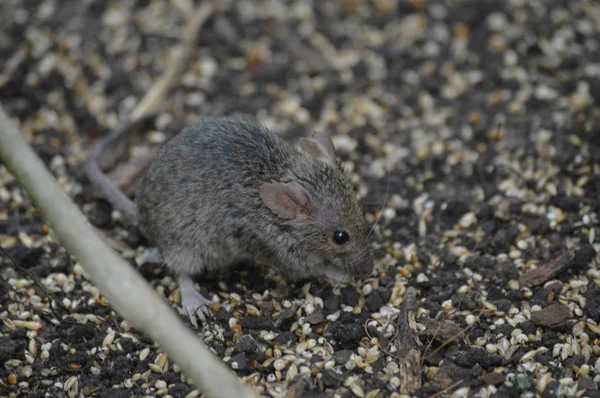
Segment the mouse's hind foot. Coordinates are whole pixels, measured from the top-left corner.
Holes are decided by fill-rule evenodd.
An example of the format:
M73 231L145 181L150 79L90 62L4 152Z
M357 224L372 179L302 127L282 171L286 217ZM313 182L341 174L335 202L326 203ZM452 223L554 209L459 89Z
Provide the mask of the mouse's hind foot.
M208 306L213 302L206 298L194 287L193 279L188 275L179 275L177 278L182 299L182 306L184 311L188 316L193 326L198 328L197 317L203 322L205 322L206 318L210 313Z

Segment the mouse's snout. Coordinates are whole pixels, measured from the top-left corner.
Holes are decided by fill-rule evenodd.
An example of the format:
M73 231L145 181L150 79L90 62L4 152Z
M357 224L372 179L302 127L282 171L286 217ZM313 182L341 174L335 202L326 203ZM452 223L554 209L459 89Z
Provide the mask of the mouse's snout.
M363 279L369 277L373 271L374 265L373 256L369 250L365 250L348 256L344 256L336 257L326 261L321 267L318 267L317 275L323 276L327 279L334 282L340 282L344 283L352 280Z

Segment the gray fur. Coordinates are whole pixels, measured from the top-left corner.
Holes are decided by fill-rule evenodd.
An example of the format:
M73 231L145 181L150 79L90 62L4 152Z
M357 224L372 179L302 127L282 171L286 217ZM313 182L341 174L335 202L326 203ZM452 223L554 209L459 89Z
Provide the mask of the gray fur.
M246 261L277 267L288 279L312 277L344 281L371 274L373 264L368 237L368 228L338 157L331 163L290 144L260 125L235 119L209 119L200 124L186 128L161 148L138 186L136 201L140 229L159 250L169 267L177 274L184 276L222 269ZM308 218L282 218L267 207L260 196L261 186L266 183L291 183L305 191L312 211ZM350 241L344 245L337 245L331 241L334 231L342 229L350 233ZM317 136L316 140L323 140L324 135Z

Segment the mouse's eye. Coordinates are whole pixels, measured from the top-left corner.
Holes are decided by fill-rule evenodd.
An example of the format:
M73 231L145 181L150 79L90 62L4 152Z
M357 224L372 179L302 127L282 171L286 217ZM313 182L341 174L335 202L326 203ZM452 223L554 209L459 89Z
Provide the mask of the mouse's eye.
M333 236L333 240L336 244L341 245L347 243L349 239L350 238L348 233L344 231L339 230L334 232Z

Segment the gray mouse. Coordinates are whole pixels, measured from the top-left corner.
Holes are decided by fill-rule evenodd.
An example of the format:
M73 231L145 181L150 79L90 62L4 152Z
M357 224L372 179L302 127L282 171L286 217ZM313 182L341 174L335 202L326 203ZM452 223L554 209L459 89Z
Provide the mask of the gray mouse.
M373 271L373 257L368 238L369 230L356 198L352 185L335 151L332 141L325 133L316 132L292 145L265 127L250 121L233 118L212 118L184 129L161 147L138 184L135 204L113 186L97 165L101 152L128 130L128 125L99 142L87 168L89 178L112 205L123 212L157 248L166 265L175 273L182 297L182 306L196 328L197 316L204 322L210 302L194 288L192 277L207 271L221 271L236 264L247 262L275 267L287 279L321 278L340 283L367 276Z

